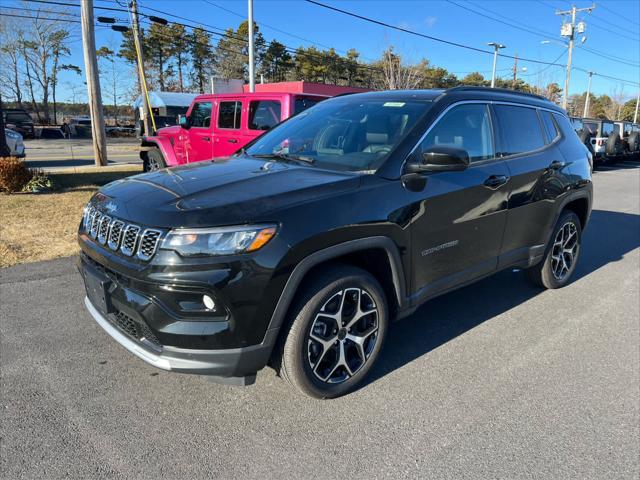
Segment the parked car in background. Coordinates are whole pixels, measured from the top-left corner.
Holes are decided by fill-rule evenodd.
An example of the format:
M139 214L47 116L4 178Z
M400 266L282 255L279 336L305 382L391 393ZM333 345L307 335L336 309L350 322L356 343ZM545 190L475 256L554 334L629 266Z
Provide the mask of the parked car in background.
M155 136L143 138L141 156L146 171L227 156L233 153L280 122L327 98L323 96L285 93L267 93L207 94L197 96L188 110L186 116L181 116L179 125L159 129Z
M19 133L8 128L5 128L5 134L6 142L9 148L10 156L17 157L21 158L25 156L25 147L23 141L23 136Z
M91 123L92 125L91 117L87 116L76 116L70 118L68 124L68 131L72 137L89 138L92 136L92 132Z
M585 118L583 121L584 128L588 130L591 137L591 144L595 153L594 161L604 163L612 163L620 159L623 153L623 146L620 134L620 128L613 121L600 119L589 119Z
M35 138L35 129L33 120L26 110L15 108L3 108L4 124L9 128L22 135L23 138Z
M634 128L634 124L629 121L616 121L615 124L620 132L623 150L623 154L627 157L631 157L636 155L640 148L640 135Z
M392 321L408 316L428 300L508 268L523 268L534 285L554 289L568 285L580 257L582 233L588 223L593 202L590 155L576 136L564 111L543 97L500 89L461 87L444 90L370 92L328 99L274 127L231 158L165 169L119 180L102 188L91 198L79 227L80 269L85 281L85 304L92 317L113 339L142 360L164 370L213 376L215 380L242 385L253 383L257 372L269 363L299 392L317 398L333 398L351 391L363 381L379 357ZM268 126L279 117L272 103L273 99L236 99L212 98L211 113L196 118L231 127L252 119L254 127ZM281 97L281 110L295 111L296 97ZM233 103L217 109L213 103Z
M592 155L595 156L594 148L591 142L592 136L593 136L588 128L585 128L582 118L576 117L570 117L571 124L581 141L587 148Z

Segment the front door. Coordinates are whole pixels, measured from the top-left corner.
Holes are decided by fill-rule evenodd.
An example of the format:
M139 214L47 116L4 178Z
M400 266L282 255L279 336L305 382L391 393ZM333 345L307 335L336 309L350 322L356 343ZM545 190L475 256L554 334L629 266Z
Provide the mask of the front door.
M422 192L410 194L416 196L417 212L412 225L413 291L415 301L440 292L495 271L505 227L509 180L506 164L495 156L494 138L490 111L488 105L481 103L468 103L455 106L448 111L434 124L412 156L411 161L416 161L432 146L448 146L466 150L470 158L470 166L464 171L435 172L427 175L426 186Z
M212 105L211 101L202 101L194 104L189 115L189 123L190 127L186 136L185 151L187 159L187 163L211 159L213 155L212 132L211 123L212 109Z
M243 145L242 124L243 104L242 99L225 99L218 102L213 151L214 157L221 157L231 155Z

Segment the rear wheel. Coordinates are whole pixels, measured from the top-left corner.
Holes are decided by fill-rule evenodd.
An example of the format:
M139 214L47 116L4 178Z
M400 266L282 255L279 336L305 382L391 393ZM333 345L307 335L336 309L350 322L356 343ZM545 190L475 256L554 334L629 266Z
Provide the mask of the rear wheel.
M543 261L527 270L529 279L536 285L549 289L561 288L566 285L575 269L581 246L581 224L577 215L571 211L565 211L559 218L551 238L551 242L548 246Z
M619 134L613 132L608 138L605 147L605 152L607 159L607 161L613 163L619 160L622 153L622 143Z
M167 166L162 154L159 150L154 148L147 152L147 158L144 167L144 171L153 171L163 169Z
M281 376L302 393L315 398L334 398L345 394L357 386L368 373L378 357L387 332L388 320L387 301L383 290L375 278L366 271L350 266L337 266L329 269L316 276L299 295L292 316L292 323L282 346L279 369Z

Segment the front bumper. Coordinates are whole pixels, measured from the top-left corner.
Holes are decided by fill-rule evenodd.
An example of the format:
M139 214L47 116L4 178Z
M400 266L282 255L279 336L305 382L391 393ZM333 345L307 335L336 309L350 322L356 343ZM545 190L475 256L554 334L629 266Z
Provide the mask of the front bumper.
M261 344L241 348L218 350L205 350L183 349L164 345L160 351L155 351L134 340L117 328L102 314L95 307L86 296L85 305L92 317L110 336L127 350L146 362L162 370L207 375L228 379L227 383L249 384L254 382L256 372L266 366L278 333L274 330L270 330Z

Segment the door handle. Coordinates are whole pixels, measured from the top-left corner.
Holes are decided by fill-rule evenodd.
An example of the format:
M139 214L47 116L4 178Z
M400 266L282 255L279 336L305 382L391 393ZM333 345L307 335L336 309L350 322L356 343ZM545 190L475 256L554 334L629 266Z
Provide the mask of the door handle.
M236 139L228 139L228 142L231 143L238 143L238 140Z
M505 175L493 175L489 177L484 181L484 185L490 188L498 188L503 185L506 184L509 178Z
M203 141L211 142L210 141L210 137L206 136L202 136L204 137L201 137Z
M558 170L564 168L566 165L566 163L561 161L556 161L558 160L554 161L548 167L553 170Z

